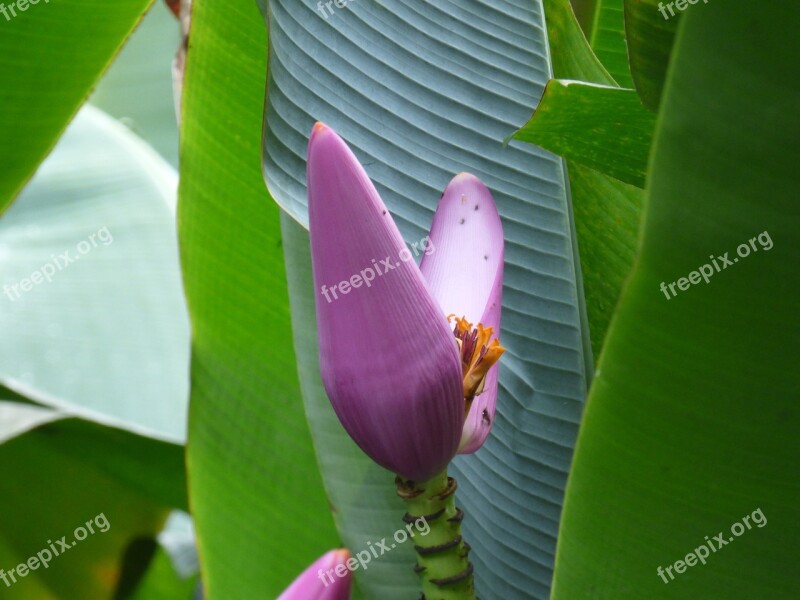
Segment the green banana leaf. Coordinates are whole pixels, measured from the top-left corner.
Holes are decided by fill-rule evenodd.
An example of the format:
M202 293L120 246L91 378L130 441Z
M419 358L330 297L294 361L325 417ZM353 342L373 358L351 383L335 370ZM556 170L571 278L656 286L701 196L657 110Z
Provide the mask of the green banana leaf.
M800 533L800 494L796 474L800 459L797 351L798 346L796 292L800 284L796 261L800 245L800 216L797 203L800 82L797 72L799 5L770 0L758 4L712 3L690 7L678 33L664 93L649 182L641 249L612 326L591 392L570 477L559 544L553 599L724 599L791 598L797 596L797 540Z
M570 160L568 166L569 182L581 263L593 354L598 358L601 354L606 333L624 282L633 264L643 195L642 190ZM595 55L583 35L567 0L544 0L548 38L555 77L603 85L615 85Z
M136 572L146 567L149 557L134 557L127 552L131 546L158 534L169 511L153 487L159 483L152 477L147 477L142 463L177 456L177 478L182 470L181 448L170 454L155 445L152 440L136 439L134 434L117 430L98 433L99 426L50 409L0 400L0 463L4 472L0 482L0 512L7 516L0 525L0 564L3 581L1 588L13 598L47 600L62 598L112 598L126 570ZM149 469L165 476L169 468L162 464ZM30 571L18 569L23 562Z
M571 79L610 86L618 86L592 49L583 33L570 4L569 0L542 0L545 12L545 20L550 51L550 56L554 77L562 79Z
M197 597L198 577L183 578L176 572L168 554L163 548L158 548L144 577L129 597L129 600L193 600Z
M49 398L40 396L30 389L21 389L29 402L21 403L0 390L0 401L5 409L0 417L0 444L35 430L41 445L49 446L63 456L85 463L88 468L99 472L160 505L188 510L183 446L155 439L97 421L84 418L64 410L49 408L58 403Z
M273 598L318 556L339 544L327 504L300 399L292 341L279 226L279 212L263 184L260 161L260 140L266 66L266 32L255 3L249 0L196 0L193 5L192 46L188 55L183 104L179 230L184 281L193 328L190 427L187 456L192 510L196 525L205 590L209 598Z
M534 114L525 125L513 134L513 138L536 144L568 159L640 188L644 187L648 157L655 125L655 116L643 107L636 91L575 81L554 79L549 82Z
M39 164L52 148L68 123L76 113L91 89L153 0L119 0L102 4L92 0L65 0L52 2L26 3L23 10L16 2L4 5L0 39L0 100L4 109L0 112L0 163L3 167L0 183L0 215L4 211L30 178Z
M678 10L666 8L672 3L659 0L624 0L625 25L629 50L631 72L634 84L645 106L654 111L658 110L675 36L682 13ZM681 0L686 8L703 11L706 7L695 0L695 5L689 5L687 0Z
M597 0L596 10L590 39L593 50L615 80L620 86L628 88L632 87L633 83L630 70L624 18L624 0Z

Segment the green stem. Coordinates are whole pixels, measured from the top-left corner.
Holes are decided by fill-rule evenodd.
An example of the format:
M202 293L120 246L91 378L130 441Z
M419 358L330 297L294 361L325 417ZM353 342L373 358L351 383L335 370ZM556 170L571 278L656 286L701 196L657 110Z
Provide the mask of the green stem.
M465 514L455 506L455 492L457 485L455 479L448 477L446 470L430 480L418 483L397 477L397 494L406 501L407 512L403 519L407 523L421 523L415 526L414 540L417 553L417 565L415 569L421 578L423 594L420 600L475 600L472 566L468 559L469 545L464 542L461 533L461 522ZM428 530L424 536L419 530ZM420 522L423 517L428 526Z

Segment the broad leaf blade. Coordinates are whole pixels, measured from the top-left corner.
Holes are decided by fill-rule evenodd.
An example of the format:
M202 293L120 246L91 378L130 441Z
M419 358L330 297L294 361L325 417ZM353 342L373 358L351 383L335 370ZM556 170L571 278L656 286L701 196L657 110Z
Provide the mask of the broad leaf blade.
M264 24L254 2L246 0L220 3L215 0L197 0L193 5L192 47L188 55L183 107L179 230L186 291L193 327L192 390L188 455L191 496L206 592L210 598L276 597L311 561L338 544L312 448L299 391L292 345L279 224L279 210L268 195L261 176L260 139L266 65Z
M62 456L72 458L102 473L140 495L166 507L188 510L183 446L152 439L123 430L76 418L66 418L55 425L40 430L54 436L53 445Z
M608 327L615 312L622 289L634 262L640 224L643 190L576 163L569 163L569 174L577 236L579 243L587 310L592 336L592 347L595 357L600 357L605 341Z
M610 86L617 85L595 54L580 27L571 8L569 0L542 0L545 13L545 20L550 51L550 57L554 77L562 79L578 80Z
M675 35L681 15L680 11L672 9L673 17L665 7L671 3L658 0L625 0L625 20L630 58L631 71L634 83L644 105L654 111L658 110ZM690 10L703 10L707 7L698 4L694 6L687 5Z
M160 547L154 556L144 577L128 600L195 600L200 597L197 593L199 578L196 576L187 578L183 578L175 571L168 554Z
M624 14L624 0L598 0L596 16L591 37L591 45L594 51L617 83L624 87L632 87L633 83L630 71L626 38Z
M606 333L625 280L633 263L639 225L640 209L643 195L641 190L571 161L568 166L572 204L579 247L584 289L594 357L600 357ZM555 77L608 85L613 83L585 39L566 0L544 0L547 29Z
M91 106L81 112L29 186L0 221L0 265L2 269L3 309L0 313L0 379L15 389L27 388L52 406L157 438L181 443L185 437L189 330L181 288L174 225L176 174L160 157L123 126Z
M500 0L478 7L453 4L443 8L409 1L386 4L363 0L324 18L311 5L282 1L270 2L270 79L264 147L266 179L275 198L298 222L306 223L305 149L313 121L320 118L338 131L361 158L408 241L424 237L437 201L450 177L463 170L480 176L492 190L506 224L507 256L503 343L508 349L501 372L502 388L495 431L483 451L456 462L453 472L461 479L459 500L468 514L465 529L478 575L477 582L480 597L548 596L561 495L586 387L588 357L571 220L561 160L538 149L514 142L504 149L501 141L528 117L550 74L541 10L537 3L521 6ZM357 573L362 587L382 598L408 597L406 593L369 571ZM343 539L367 533L348 529L366 509L363 503L338 506ZM339 495L354 498L359 482L328 478L328 489L337 486ZM340 439L316 437L319 454L326 456ZM397 520L379 524L377 515L370 539L381 538ZM295 321L296 336L316 336L308 320ZM502 481L504 491L487 504L485 493ZM376 497L374 507L386 506L384 496ZM489 538L485 530L503 531L503 535ZM301 365L301 372L316 370L315 365ZM311 352L300 360L317 360Z
M122 574L127 546L138 539L155 537L168 514L168 507L154 499L147 472L134 463L144 458L139 452L146 447L155 450L159 461L164 457L153 441L122 431L115 431L113 443L93 446L91 440L99 425L73 419L62 420L63 415L53 414L51 421L0 444L0 461L4 474L0 481L0 511L15 518L5 518L0 525L0 559L15 598L111 598ZM14 582L9 570L35 556L43 549L49 550L52 560L46 568L39 566ZM29 415L31 406L1 401L0 412L5 419L0 424L0 439L14 419L8 417L19 410ZM75 530L80 527L88 531L86 521L93 521L94 533L81 540ZM98 466L97 451L106 454L99 460L114 464L111 473ZM59 540L65 535L67 549L55 542L54 546L60 553L51 552L50 540ZM125 474L145 482L145 488L123 480ZM182 472L182 450L175 446L178 466ZM128 464L119 460L127 456Z
M23 404L3 398L0 402L0 444L36 431L39 445L50 446L62 456L69 457L86 464L88 468L101 472L137 494L149 498L160 505L188 510L184 469L183 447L80 418L67 412L30 404Z
M599 0L569 0L577 20L584 31L590 34L598 17L597 13L599 4Z
M187 507L182 446L152 438L179 438L183 427L185 399L175 393L185 382L186 343L188 336L179 285L173 215L176 175L147 146L101 112L91 108L82 111L15 205L0 222L0 252L4 277L2 359L4 367L0 392L4 401L0 416L0 454L4 475L0 499L0 513L17 516L0 524L2 565L17 565L58 537L103 511L114 530L75 546L69 555L15 585L14 597L111 597L124 571L135 574L146 566L147 557L127 554L127 547L138 539L156 535L170 507ZM41 278L44 264L54 265L54 254L65 251L84 260L54 267L50 280ZM143 370L151 359L160 361L159 386L148 389ZM169 339L155 347L145 334L150 326ZM150 245L150 256L142 254L142 241ZM108 226L108 236L97 231Z
M570 480L558 556L554 599L580 598L790 598L797 593L796 541L800 532L800 492L795 475L800 459L798 396L796 290L800 284L795 259L800 248L800 216L797 205L800 118L796 110L800 97L795 58L799 43L793 27L800 19L800 7L774 1L760 3L757 12L745 4L713 4L692 6L678 35L656 139L641 252L614 322L592 391ZM677 573L672 565L721 531L725 542L706 562ZM659 288L687 276L708 263L713 277L668 297ZM760 508L769 524L747 528L736 538L731 526ZM711 259L727 252L732 265L717 272ZM657 567L671 567L674 580L658 576Z
M656 117L643 107L635 91L566 80L550 80L533 116L513 137L520 140L536 144L566 158L638 187L644 187L648 158Z
M3 167L0 183L0 215L4 211L50 150L91 89L153 0L118 0L102 4L92 0L72 0L64 2L29 4L23 13L16 4L6 6L5 12L10 15L16 5L16 16L3 18L0 40L0 79L3 83L0 93L0 163Z

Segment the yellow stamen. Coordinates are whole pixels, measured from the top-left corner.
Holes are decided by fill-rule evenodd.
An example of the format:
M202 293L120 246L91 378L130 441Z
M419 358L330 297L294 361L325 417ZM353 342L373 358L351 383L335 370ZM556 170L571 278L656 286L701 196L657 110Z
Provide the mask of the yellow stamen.
M459 318L452 314L448 316L448 321L455 318L454 334L457 340L461 353L464 397L467 403L466 407L467 413L474 397L483 392L487 373L492 366L496 364L505 350L500 344L497 338L492 339L493 327L485 327L479 322L476 328L463 317Z

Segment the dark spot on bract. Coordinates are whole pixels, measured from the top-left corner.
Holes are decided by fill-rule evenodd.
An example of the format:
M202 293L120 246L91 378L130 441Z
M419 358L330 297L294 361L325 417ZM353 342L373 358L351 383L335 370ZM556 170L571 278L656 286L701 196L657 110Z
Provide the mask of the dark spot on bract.
M484 255L484 260L488 260L488 255Z
M382 215L386 215L387 213L386 209L385 211L384 209L382 212Z
M482 417L484 422L488 425L491 424L491 419L490 417L487 409L484 409L482 413Z
M460 224L464 224L465 223L465 219L463 217L460 221Z
M474 207L475 212L476 211L479 210L479 206L477 203Z

